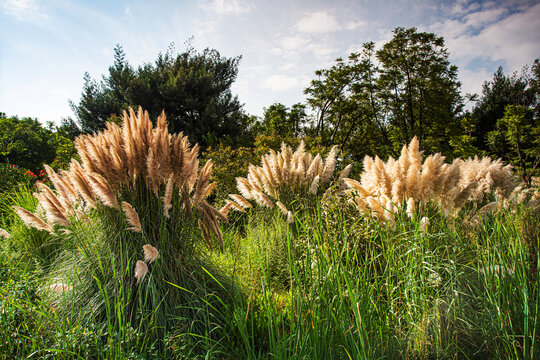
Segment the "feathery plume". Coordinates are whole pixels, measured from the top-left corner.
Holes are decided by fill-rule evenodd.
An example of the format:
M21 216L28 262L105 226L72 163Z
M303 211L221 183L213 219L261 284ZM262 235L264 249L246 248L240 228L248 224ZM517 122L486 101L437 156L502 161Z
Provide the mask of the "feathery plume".
M147 245L143 245L144 261L149 263L149 264L153 262L159 257L159 253L157 249L151 245L149 244L145 244Z
M421 232L425 234L428 232L428 228L430 224L429 218L425 217L421 217L423 218L420 221L420 223L419 228Z
M148 267L146 263L140 260L139 259L136 263L135 269L134 272L134 277L137 279L136 284L140 284L139 283L143 277L147 274L148 270Z
M243 208L251 208L252 206L245 198L240 195L234 194L229 194L229 197L233 200Z
M39 230L44 230L52 234L55 232L52 227L37 216L25 209L17 206L12 207L17 213L22 220L27 226L35 228Z
M88 174L87 178L94 192L104 205L118 209L120 208L115 195L110 186L104 178L100 175L96 173Z
M290 211L288 211L287 216L287 221L289 224L294 222L294 216L292 212Z
M309 193L315 195L317 192L319 184L320 178L320 177L318 174L313 180L311 184L309 189Z
M12 236L5 230L0 228L0 237L4 237L4 238L8 239Z
M288 210L284 204L282 202L278 201L277 200L276 204L284 215L287 216L289 211Z
M174 173L171 173L167 182L165 193L162 199L163 201L163 209L165 217L168 219L170 218L169 213L169 212L172 207L172 203L171 203L174 185L174 177L175 179Z
M142 231L141 225L138 214L137 213L133 207L128 203L124 201L122 203L122 209L125 214L127 221L131 226L129 229L130 230L141 233Z

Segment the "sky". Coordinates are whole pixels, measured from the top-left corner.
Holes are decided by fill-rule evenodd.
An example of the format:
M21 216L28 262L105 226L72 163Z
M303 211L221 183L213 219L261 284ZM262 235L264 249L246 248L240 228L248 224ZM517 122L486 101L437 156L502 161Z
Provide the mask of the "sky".
M9 116L14 115L59 123L62 118L74 117L68 100L78 103L82 89L84 72L88 72L92 78L99 80L113 63L115 44L122 45L128 62L135 67L152 62L173 43L177 52L182 52L189 41L199 51L208 48L216 49L225 57L242 56L237 79L231 88L248 113L261 116L265 108L276 102L289 106L305 100L303 91L315 77L315 70L331 67L337 57L346 57L370 40L380 46L392 38L392 30L397 27L414 27L443 36L453 65L457 65L463 93L481 93L483 83L491 78L500 65L506 73L519 71L540 56L540 0L457 1L437 0L306 0L272 1L264 0L132 1L0 0L0 110Z

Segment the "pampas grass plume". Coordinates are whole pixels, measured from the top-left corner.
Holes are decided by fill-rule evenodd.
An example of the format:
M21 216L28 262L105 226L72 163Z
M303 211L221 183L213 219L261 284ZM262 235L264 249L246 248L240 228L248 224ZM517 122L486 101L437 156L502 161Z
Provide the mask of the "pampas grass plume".
M127 221L131 226L129 229L133 231L141 233L142 231L141 225L138 214L137 213L133 207L128 203L124 201L123 203L122 201L122 208L126 216Z
M427 233L428 229L428 228L430 224L429 218L425 217L422 217L421 221L420 219L420 225L419 227L421 232L425 234Z
M151 245L149 244L145 244L147 245L143 245L144 259L144 261L149 263L149 264L153 262L159 257L159 253L157 249Z
M35 228L39 230L43 230L47 231L53 235L54 231L52 227L37 216L25 209L17 206L12 207L27 226Z
M144 276L145 276L148 271L148 267L146 263L140 260L139 259L136 263L135 269L134 272L134 277L135 277L137 281L136 283L137 285Z
M12 236L5 230L0 228L0 237L4 237L4 238L8 239Z

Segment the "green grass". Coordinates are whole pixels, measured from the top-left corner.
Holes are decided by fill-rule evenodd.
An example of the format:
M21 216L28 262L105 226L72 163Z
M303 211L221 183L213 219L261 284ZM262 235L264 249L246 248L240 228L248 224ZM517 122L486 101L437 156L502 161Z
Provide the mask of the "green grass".
M484 218L477 226L468 225L464 218L446 219L435 209L430 209L413 220L399 213L395 225L391 226L363 216L336 200L328 204L316 204L307 212L297 211L295 224L288 224L278 210L255 211L223 226L225 247L211 251L195 246L196 257L185 263L181 276L172 281L161 258L149 266L149 272L140 285L136 285L133 276L134 262L143 256L132 248L119 246L140 235L109 228L117 219L77 224L69 234L53 237L25 228L7 212L2 225L13 235L1 245L0 330L0 358L42 358L151 359L156 358L275 359L456 359L540 359L539 331L538 254L539 230L538 213L524 208L508 209ZM46 289L58 278L72 285L73 291L53 294ZM23 191L8 205L19 204L30 209L31 199ZM429 216L431 224L427 233L420 231L419 220L422 216ZM165 237L159 240L161 246L167 246ZM96 220L105 218L97 213Z

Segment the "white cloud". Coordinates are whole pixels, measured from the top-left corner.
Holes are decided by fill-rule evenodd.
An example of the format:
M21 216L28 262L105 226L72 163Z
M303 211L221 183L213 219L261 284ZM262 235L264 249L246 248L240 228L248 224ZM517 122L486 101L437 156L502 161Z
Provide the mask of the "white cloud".
M290 89L294 87L299 84L299 80L294 77L283 75L272 75L264 80L262 86L266 89L273 91L282 91Z
M243 1L237 0L213 0L210 2L206 3L201 6L205 11L212 12L219 15L240 15L248 12L252 10L254 4Z
M476 12L463 18L467 21L450 20L434 25L429 29L444 37L452 58L457 61L460 67L480 56L485 57L491 61L500 63L505 66L505 71L514 71L531 62L540 55L540 44L537 39L540 31L540 4L539 4L524 11L509 15L495 23L491 23L485 26L475 34L470 33L470 20L476 18L485 20L490 19L492 20L498 16L489 9L485 15Z
M41 12L35 0L5 0L1 2L2 12L8 15L11 15L15 17L20 20L33 20L41 18L47 18L47 15L45 13Z
M495 22L501 18L507 11L503 8L497 8L495 9L491 9L474 12L467 15L464 18L466 25L471 27L480 28L488 24Z
M345 23L345 29L348 30L354 30L367 27L368 23L365 21L360 20L358 21L349 21Z
M298 22L295 26L296 30L303 33L317 34L322 33L327 33L336 31L341 30L341 27L334 16L330 15L325 12L316 12L312 13Z

